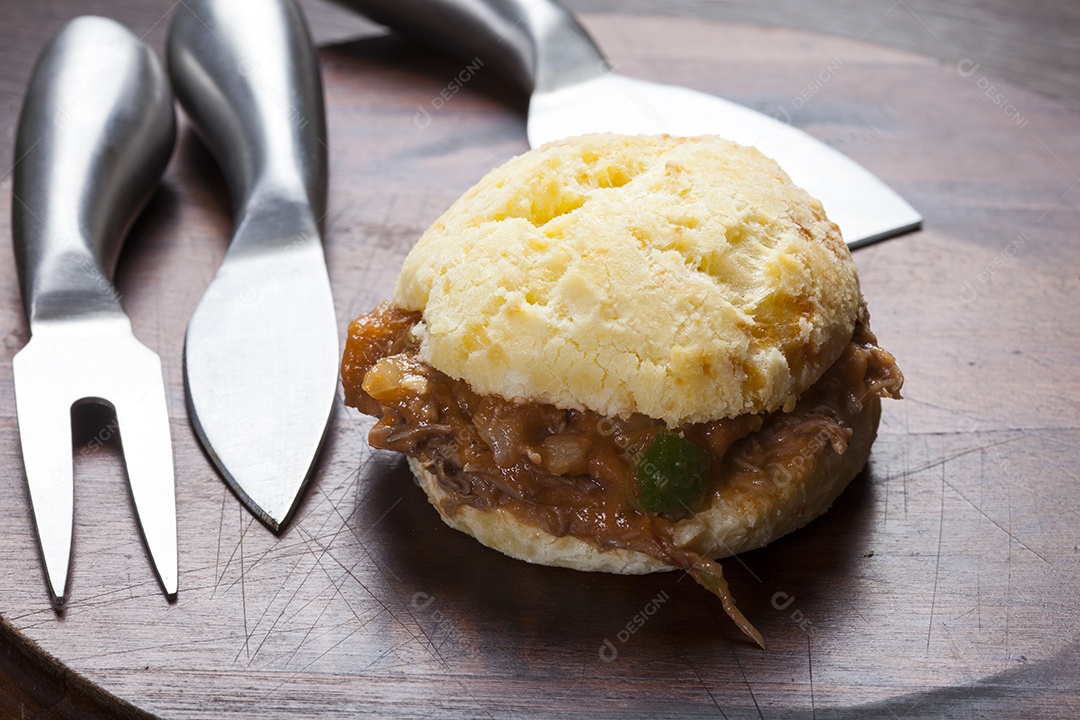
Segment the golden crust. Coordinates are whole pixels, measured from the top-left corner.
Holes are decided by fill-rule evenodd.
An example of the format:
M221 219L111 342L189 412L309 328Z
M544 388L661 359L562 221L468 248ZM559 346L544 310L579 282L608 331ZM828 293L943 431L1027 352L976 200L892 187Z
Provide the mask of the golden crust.
M825 512L865 464L875 438L880 414L880 400L872 395L852 425L853 432L845 452L838 455L827 441L804 443L794 462L765 469L773 482L747 484L740 489L718 494L710 507L676 524L676 544L715 560L758 548L799 528ZM659 560L639 552L622 549L603 550L588 541L570 536L558 537L521 520L505 509L479 510L463 504L451 515L443 505L449 499L434 474L412 457L408 463L422 488L447 524L476 538L483 544L512 557L532 563L589 571L625 574L641 574L676 569Z
M469 384L476 392L623 417L639 412L674 425L788 408L836 359L850 338L860 297L855 268L837 227L826 218L820 204L792 182L775 162L755 150L714 137L588 135L557 142L519 156L491 172L449 208L422 237L403 265L394 304L423 313L421 356L434 367Z

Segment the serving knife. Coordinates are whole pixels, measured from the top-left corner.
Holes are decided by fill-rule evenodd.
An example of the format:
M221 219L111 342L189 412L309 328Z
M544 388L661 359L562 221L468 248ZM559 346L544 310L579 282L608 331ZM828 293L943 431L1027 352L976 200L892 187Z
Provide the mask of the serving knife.
M726 100L687 88L645 81L620 75L575 17L555 0L337 0L376 21L467 58L476 57L506 74L530 95L526 134L532 147L567 136L604 131L632 134L719 135L745 145L752 145L777 161L795 182L822 202L829 217L837 223L851 248L919 228L922 217L891 188L855 161L802 131L773 118Z
M327 177L324 107L318 60L302 13L292 0L185 0L175 16L168 40L168 64L176 95L220 166L233 201L235 229L224 259L190 320L185 340L185 381L190 419L201 443L226 482L251 512L276 533L284 528L313 469L331 415L337 383L338 345L337 325L322 243L322 222L326 207Z

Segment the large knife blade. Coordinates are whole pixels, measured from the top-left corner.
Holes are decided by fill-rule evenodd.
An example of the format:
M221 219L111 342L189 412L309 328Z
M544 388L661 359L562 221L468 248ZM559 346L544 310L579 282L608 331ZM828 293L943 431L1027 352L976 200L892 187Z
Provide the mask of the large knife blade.
M311 473L331 416L337 381L338 343L337 325L322 245L322 218L325 213L327 177L324 106L318 62L302 13L291 0L187 0L177 12L168 41L168 63L176 94L222 169L235 209L235 230L224 260L189 322L185 345L185 380L190 417L201 443L227 483L252 513L277 533L285 526Z
M777 161L796 183L819 199L852 248L915 229L921 225L921 215L876 176L843 154L798 129L738 104L690 89L644 81L619 74L573 15L554 0L337 0L396 30L420 37L466 57L478 57L503 72L531 94L527 125L529 144L534 147L559 138L596 131L684 135L717 134L742 144L753 145Z

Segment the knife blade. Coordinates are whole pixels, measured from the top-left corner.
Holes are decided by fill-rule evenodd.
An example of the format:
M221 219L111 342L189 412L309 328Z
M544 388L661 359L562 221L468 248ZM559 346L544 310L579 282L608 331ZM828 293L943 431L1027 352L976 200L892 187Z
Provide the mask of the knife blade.
M466 57L477 57L510 77L531 95L527 123L528 140L532 148L566 136L605 131L633 134L716 135L757 148L777 161L795 182L821 201L831 219L837 223L851 248L917 229L922 217L889 186L853 160L797 128L727 100L686 88L644 81L619 74L575 17L555 0L337 0L383 24Z
M291 0L254 0L245 4L220 0L188 0L177 13L169 33L167 56L175 92L220 166L233 201L236 226L224 259L190 320L185 341L185 381L190 419L204 449L227 483L251 512L275 532L283 531L311 474L330 420L337 384L338 341L337 324L322 243L322 221L326 208L327 169L322 85L316 56L303 15Z

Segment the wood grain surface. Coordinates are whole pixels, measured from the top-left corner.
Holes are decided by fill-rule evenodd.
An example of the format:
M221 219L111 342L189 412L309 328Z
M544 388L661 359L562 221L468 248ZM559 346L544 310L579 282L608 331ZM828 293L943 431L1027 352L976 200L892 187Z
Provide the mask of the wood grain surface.
M222 257L231 228L227 196L212 161L186 125L163 185L129 237L116 280L139 337L163 357L176 458L181 570L178 601L162 598L134 523L114 429L101 413L77 417L75 542L68 608L59 615L48 604L22 472L10 379L0 384L0 524L0 664L26 672L7 684L0 710L15 718L29 706L49 717L88 717L107 705L119 716L179 718L418 717L1074 717L1080 714L1080 638L1075 594L1080 580L1080 364L1080 114L976 70L835 37L677 18L585 16L585 23L626 74L687 85L778 115L847 153L890 183L926 216L924 231L855 252L876 332L908 375L904 402L888 402L870 464L827 515L770 547L724 562L739 605L769 641L765 652L742 639L713 598L680 574L625 578L530 566L502 556L443 526L397 457L367 448L368 419L339 406L318 471L291 526L277 538L239 506L200 451L185 415L181 363L183 328ZM373 35L322 49L330 138L331 190L325 243L340 327L390 294L401 259L426 226L489 168L524 149L524 96L484 69L441 104L436 99L466 64L398 39ZM3 378L27 334L10 256L0 272ZM0 235L9 236L7 183L0 204ZM52 704L34 699L59 682Z
M1074 109L1080 109L1080 45L1077 40L1080 17L1080 3L1057 0L1029 0L1021 4L1010 0L785 0L723 0L565 0L578 12L600 12L678 15L728 22L792 28L845 37L911 51L954 64L966 58L983 66L990 73L1024 86L1054 96Z

